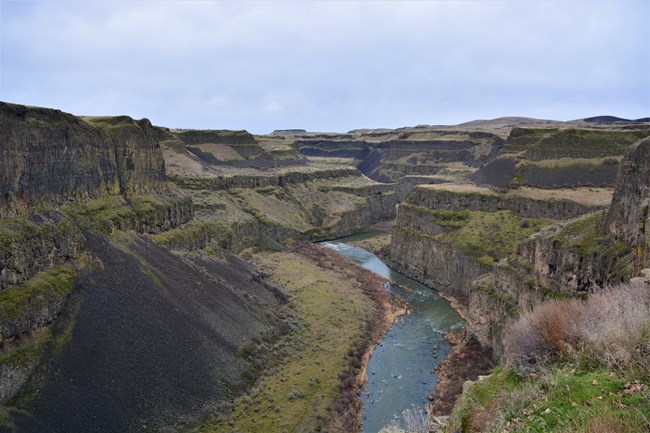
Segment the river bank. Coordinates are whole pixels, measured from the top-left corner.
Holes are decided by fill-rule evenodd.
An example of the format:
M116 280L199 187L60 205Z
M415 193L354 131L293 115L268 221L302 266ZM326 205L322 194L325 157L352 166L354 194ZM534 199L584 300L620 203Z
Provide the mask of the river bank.
M262 273L267 284L276 287L286 295L287 301L281 312L289 328L285 338L278 342L262 341L256 351L250 354L251 363L271 354L269 366L248 393L236 400L213 421L196 430L200 432L312 432L326 429L330 432L350 432L359 430L362 404L358 396L365 374L365 367L372 348L383 336L394 320L403 311L403 304L384 289L386 280L330 250L308 243L298 243L281 252L256 254L251 259Z
M363 389L362 398L365 406L363 428L363 433L376 433L386 426L406 421L405 410L412 411L413 406L422 407L428 403L427 397L436 387L439 377L431 370L451 353L451 345L442 337L445 333L463 329L463 320L451 306L450 302L443 298L434 290L391 270L380 258L358 245L378 244L375 233L369 233L321 243L391 281L391 285L387 289L409 302L411 314L403 317L393 325L370 359L368 386Z
M476 339L469 335L466 330L445 333L444 338L451 346L451 350L446 358L436 366L434 370L437 375L437 382L436 389L428 395L429 405L429 413L436 417L449 415L453 408L454 404L461 394L464 382L477 380L478 376L488 374L493 367L491 352L482 347ZM369 234L346 238L346 242L357 247L366 249L383 259L390 241L390 234L382 231L378 230ZM442 291L436 291L438 295L448 301L453 309L466 321L468 316L467 306L454 297Z

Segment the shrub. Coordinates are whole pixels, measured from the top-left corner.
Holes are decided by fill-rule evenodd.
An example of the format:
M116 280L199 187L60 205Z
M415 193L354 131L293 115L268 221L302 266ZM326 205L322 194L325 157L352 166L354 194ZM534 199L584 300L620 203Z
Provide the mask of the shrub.
M532 311L525 314L506 330L504 341L504 356L506 363L524 372L536 369L561 356L568 356L612 366L624 367L633 363L639 363L645 368L650 367L647 356L650 351L650 291L645 285L631 284L623 284L592 294L585 302L575 299L566 301L560 300L551 300L541 304Z

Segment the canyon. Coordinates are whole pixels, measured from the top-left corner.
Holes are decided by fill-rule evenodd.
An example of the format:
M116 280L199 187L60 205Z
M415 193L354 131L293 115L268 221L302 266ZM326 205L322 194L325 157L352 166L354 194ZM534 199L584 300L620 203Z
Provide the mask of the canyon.
M366 351L379 341L403 304L383 291L383 282L309 243L390 227L375 249L391 267L456 299L467 320L467 334L492 354L494 363L504 359L504 333L515 320L550 299L583 299L611 285L632 280L643 283L650 275L650 125L646 122L575 121L559 122L509 118L447 126L421 126L387 130L355 130L344 133L315 133L298 130L280 130L264 136L241 131L171 129L126 116L82 117L57 110L0 102L0 370L0 431L43 432L235 431L240 425L246 431L356 431L360 426L359 374ZM286 375L314 367L310 354L327 350L321 372L314 371L286 389ZM342 325L350 330L338 346L326 344ZM250 403L260 394L268 401L262 409Z

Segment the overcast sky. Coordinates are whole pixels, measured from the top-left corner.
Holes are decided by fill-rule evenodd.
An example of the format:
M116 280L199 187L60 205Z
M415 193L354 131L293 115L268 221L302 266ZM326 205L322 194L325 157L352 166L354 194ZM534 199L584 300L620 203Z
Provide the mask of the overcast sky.
M622 0L367 2L233 2L113 1L109 2L1 1L0 100L56 108L76 114L145 116L158 125L190 128L245 129L262 134L276 129L301 128L316 131L345 131L355 128L457 123L475 119L515 115L566 120L604 114L633 118L650 116L650 0Z

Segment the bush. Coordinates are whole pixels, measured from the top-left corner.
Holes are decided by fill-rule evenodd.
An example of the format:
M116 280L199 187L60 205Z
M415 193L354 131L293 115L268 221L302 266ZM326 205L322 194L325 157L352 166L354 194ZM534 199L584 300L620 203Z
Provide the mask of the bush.
M504 355L506 363L524 372L536 369L559 357L567 356L611 366L625 367L636 362L646 369L650 368L648 357L650 350L650 291L646 286L637 284L622 284L593 294L585 301L573 299L568 301L556 300L547 301L523 316L506 330L504 341Z

